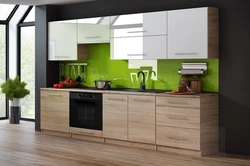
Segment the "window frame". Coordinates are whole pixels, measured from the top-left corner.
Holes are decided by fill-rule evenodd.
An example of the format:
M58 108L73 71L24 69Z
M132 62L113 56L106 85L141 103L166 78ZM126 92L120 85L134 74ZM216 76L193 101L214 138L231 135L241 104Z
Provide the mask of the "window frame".
M17 43L18 41L17 46L17 74L20 78L21 80L21 29L22 27L26 27L35 26L35 21L29 22L24 22L24 21L34 6L29 6L29 7L20 20L18 24L17 33ZM35 121L35 119L26 118L22 118L21 116L21 120L28 121L36 122Z
M15 6L11 12L10 13L6 20L0 20L0 25L5 25L5 77L6 77L5 79L9 78L9 23L12 18L17 10L19 6L20 5L15 5ZM1 120L9 119L9 101L10 100L6 99L6 110L5 110L6 112L5 117L0 117L0 121Z

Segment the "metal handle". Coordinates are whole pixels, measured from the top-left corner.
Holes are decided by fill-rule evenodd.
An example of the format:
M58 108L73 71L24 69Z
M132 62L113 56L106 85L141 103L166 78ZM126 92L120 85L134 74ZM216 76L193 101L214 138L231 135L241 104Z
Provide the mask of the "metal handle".
M190 120L186 118L187 117L181 116L169 116L168 115L169 119L182 120Z
M147 54L127 54L127 56L147 56Z
M173 104L180 104L185 105L189 103L186 102L179 102L173 101L175 102L168 101L168 103Z
M61 97L63 95L48 95L51 97Z
M175 55L197 55L199 53L175 53Z
M88 37L84 37L87 39L88 39L101 38L101 36L92 36Z
M153 102L150 100L142 100L134 99L135 102Z
M190 141L186 138L179 137L173 136L169 136L171 137L167 137L172 140L185 141Z
M137 33L146 32L148 31L130 31L128 32L126 33Z
M89 134L93 135L93 133L92 132L84 131L78 131L81 133L85 134Z
M108 100L121 101L125 101L127 100L121 99L108 98Z
M69 56L68 56L54 56L59 58L61 57L64 58L62 57L69 58Z

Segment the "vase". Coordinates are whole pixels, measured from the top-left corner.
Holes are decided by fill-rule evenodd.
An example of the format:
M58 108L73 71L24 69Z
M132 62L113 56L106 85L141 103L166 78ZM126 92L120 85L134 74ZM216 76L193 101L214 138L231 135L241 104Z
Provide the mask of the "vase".
M20 99L18 98L13 98L13 100L10 100L10 110L9 123L12 124L19 124L20 122L21 114L20 103Z

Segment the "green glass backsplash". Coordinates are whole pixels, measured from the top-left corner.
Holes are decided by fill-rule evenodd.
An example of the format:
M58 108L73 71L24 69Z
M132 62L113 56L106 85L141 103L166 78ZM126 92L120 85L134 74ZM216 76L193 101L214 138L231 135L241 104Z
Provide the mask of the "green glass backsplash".
M140 88L141 77L137 80L135 75L131 76L130 72L131 73L136 73L142 70L147 70L152 71L152 67L144 66L139 69L128 69L128 60L110 60L110 44L89 44L89 60L85 61L73 61L76 63L86 62L88 64L85 68L86 83L81 83L82 86L94 87L94 80L98 80L101 76L105 76L105 78L112 81L112 88ZM158 72L156 72L157 80L152 80L151 78L152 72L149 72L148 78L146 82L146 89L158 89L169 90L178 89L178 84L180 77L177 72L181 67L181 63L186 62L208 62L208 74L202 77L202 90L209 92L218 92L218 75L219 77L218 68L218 59L209 59L199 60L201 59L193 60L187 60L183 59L179 60L157 60L157 68ZM63 61L65 68L64 72L65 76L69 76L75 79L78 75L78 66L75 66L75 74L71 70L67 64L68 62Z

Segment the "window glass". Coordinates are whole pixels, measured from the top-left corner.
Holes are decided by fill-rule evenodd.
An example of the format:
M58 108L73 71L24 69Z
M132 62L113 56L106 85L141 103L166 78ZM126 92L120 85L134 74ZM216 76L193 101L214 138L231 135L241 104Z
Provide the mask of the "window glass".
M22 105L21 110L21 116L22 118L33 119L35 118L35 28L34 26L30 26L28 27L21 27L21 80L26 82L27 83L26 88L30 90L30 94L21 100Z
M6 20L12 11L14 9L15 5L5 4L0 4L0 20Z
M34 6L27 16L24 21L25 22L34 22L35 20L35 8Z
M5 25L0 25L0 84L1 84L5 81L6 77L6 55L5 57L6 51L6 47L5 49L6 43L6 32ZM0 89L0 118L5 117L6 117L6 103L5 94L2 94Z

